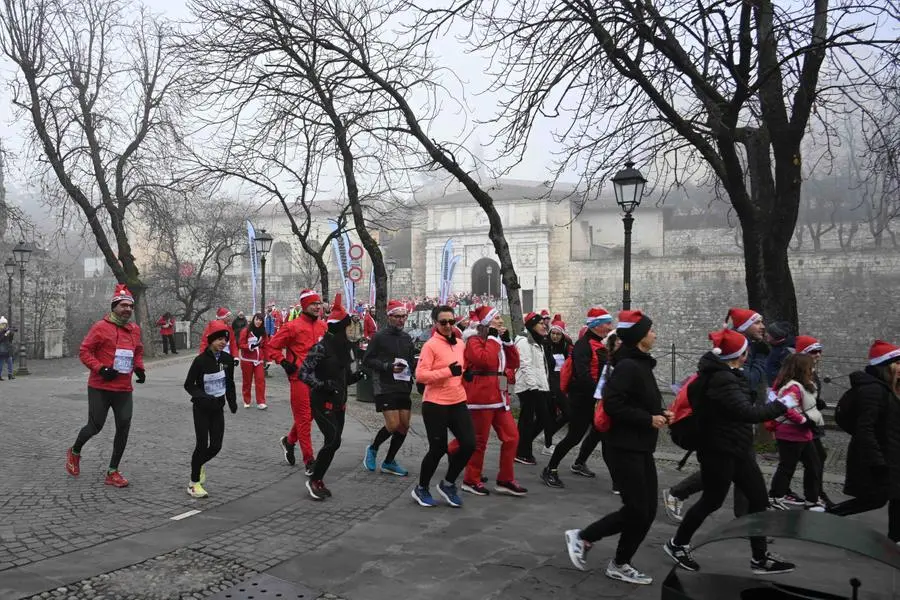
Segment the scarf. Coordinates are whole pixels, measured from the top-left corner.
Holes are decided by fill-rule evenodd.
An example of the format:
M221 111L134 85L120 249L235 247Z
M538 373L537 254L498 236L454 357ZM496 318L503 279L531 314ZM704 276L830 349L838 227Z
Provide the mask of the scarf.
M130 319L122 319L115 314L112 310L109 314L109 320L117 326L124 328L128 324Z

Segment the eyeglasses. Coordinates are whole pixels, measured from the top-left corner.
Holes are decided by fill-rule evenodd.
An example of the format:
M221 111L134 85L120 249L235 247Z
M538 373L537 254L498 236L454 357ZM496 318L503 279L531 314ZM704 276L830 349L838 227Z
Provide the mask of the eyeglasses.
M454 319L443 319L438 321L437 322L437 323L443 326L449 325L452 326L456 324L456 320Z
M388 315L389 317L390 318L405 319L409 316L406 314L392 314L394 315Z
M134 307L134 305L132 304L121 302L117 304L119 305L118 306L122 308L133 309Z

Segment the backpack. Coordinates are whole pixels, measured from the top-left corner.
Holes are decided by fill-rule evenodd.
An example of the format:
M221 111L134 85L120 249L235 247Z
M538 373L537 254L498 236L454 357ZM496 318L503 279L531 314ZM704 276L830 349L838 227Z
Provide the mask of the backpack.
M698 392L696 383L700 375L696 373L685 381L678 393L670 409L675 414L668 428L673 442L683 449L690 451L698 450L702 436L699 421L694 412ZM700 383L704 394L706 390L706 380ZM694 400L690 400L693 394Z
M842 395L837 404L834 413L834 421L842 430L852 435L855 431L857 418L856 401L856 390L852 387Z
M560 372L560 389L562 393L568 395L573 372L572 353L565 359Z

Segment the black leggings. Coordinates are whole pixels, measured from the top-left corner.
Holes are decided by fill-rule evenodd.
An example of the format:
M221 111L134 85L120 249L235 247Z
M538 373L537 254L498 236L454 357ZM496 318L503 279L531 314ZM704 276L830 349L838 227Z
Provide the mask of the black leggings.
M900 499L891 499L886 493L867 496L856 497L834 505L827 512L839 516L848 516L867 512L878 509L888 503L888 537L894 542L900 542Z
M471 416L465 402L449 405L443 405L425 401L422 405L422 415L428 437L429 449L422 461L419 484L427 489L440 461L447 452L448 446L448 430L453 433L459 444L459 449L448 460L448 467L445 480L450 483L454 483L465 466L475 449L475 436Z
M313 417L324 438L322 447L317 454L311 479L317 481L323 480L336 452L340 448L345 420L345 405L338 408L326 408L323 404L313 401L312 406Z
M583 464L593 451L601 438L601 434L593 429L594 401L582 398L572 399L570 406L570 417L567 434L556 446L555 450L548 464L548 469L557 469L563 458L577 445L585 438L585 444L583 444L576 463ZM589 434L586 440L585 435L589 430L596 433Z
M802 462L804 469L803 483L805 500L813 503L818 502L820 496L822 484L822 466L819 453L813 441L805 442L796 442L781 440L776 440L779 453L779 463L771 481L770 496L780 498L787 494L798 463Z
M550 403L551 397L549 391L528 390L517 393L520 406L520 412L518 423L519 441L517 451L517 457L533 458L532 441L541 433L545 435L544 445L549 447L552 443L552 431L553 421L550 416Z
M113 450L109 465L109 470L117 470L127 444L133 411L133 400L131 392L116 392L88 387L88 404L89 412L87 424L81 429L72 448L74 453L79 454L85 443L102 430L111 407L113 411L116 430L113 445Z
M589 542L594 542L620 533L615 559L616 564L621 565L629 563L648 533L656 515L658 484L656 467L653 454L648 452L636 452L610 447L606 449L610 472L618 483L623 505L620 509L591 524L581 532L581 538Z
M768 507L768 498L764 479L753 454L749 451L744 455L738 456L720 452L711 452L699 451L698 456L703 489L701 497L687 512L674 537L674 543L678 545L687 545L708 516L720 508L724 502L732 484L747 497L749 504L749 513L764 512ZM750 537L753 559L763 559L767 550L765 537Z
M201 398L193 400L193 414L196 442L191 461L191 482L199 482L201 467L218 454L222 447L225 426L223 408L225 401L224 397L219 399Z

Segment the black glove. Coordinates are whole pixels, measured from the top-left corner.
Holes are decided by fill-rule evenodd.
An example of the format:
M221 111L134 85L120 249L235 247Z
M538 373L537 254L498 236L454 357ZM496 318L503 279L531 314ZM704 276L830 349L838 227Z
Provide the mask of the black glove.
M338 390L330 384L326 383L320 388L320 392L326 395L339 395L339 390Z
M456 377L462 375L463 371L462 367L456 362L454 362L449 365L449 367L452 376Z
M362 380L367 380L368 376L366 372L362 370L358 370L352 375L350 383L351 385L357 383Z
M288 376L292 375L296 373L298 369L296 365L285 359L281 361L280 365L284 370Z
M234 362L233 364L236 368L240 366L240 361L238 358L234 358Z
M238 408L237 403L235 398L228 398L227 396L227 402L231 413L234 414L236 413Z
M144 369L140 368L135 368L134 371L136 375L137 379L136 378L136 383L141 384L145 383L146 379L146 374Z
M488 336L491 337L499 337L499 333L497 329L490 327L488 330Z
M502 334L500 339L504 342L509 343L511 340L510 335L508 330L507 330Z
M103 379L107 381L111 381L119 375L118 371L112 368L103 366L105 367L100 367L99 374Z
M463 372L462 376L465 382L471 383L474 379L474 375L471 370L467 369Z

